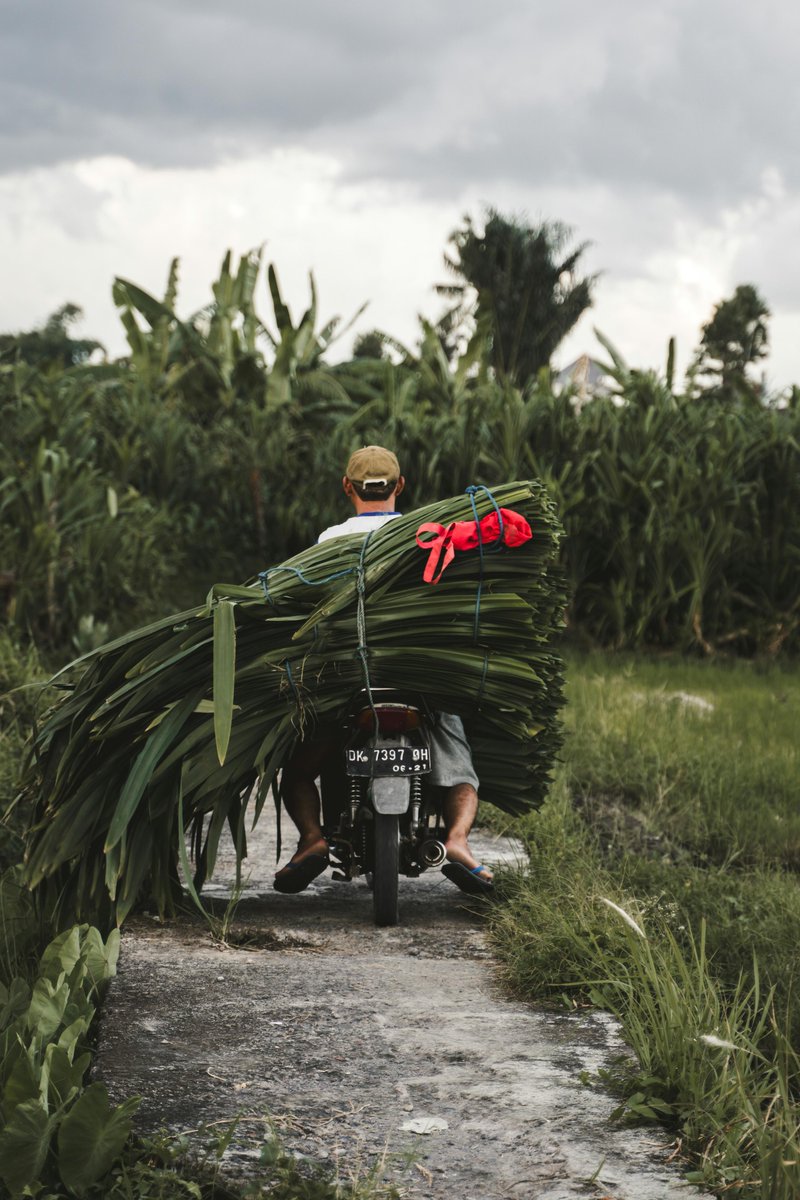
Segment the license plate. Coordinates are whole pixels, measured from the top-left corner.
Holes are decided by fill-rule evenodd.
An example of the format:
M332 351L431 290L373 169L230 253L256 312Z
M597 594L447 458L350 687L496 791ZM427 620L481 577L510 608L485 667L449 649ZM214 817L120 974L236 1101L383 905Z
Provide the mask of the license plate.
M346 769L348 775L375 777L421 774L431 772L431 756L429 747L391 746L377 746L379 747L347 748L346 753Z

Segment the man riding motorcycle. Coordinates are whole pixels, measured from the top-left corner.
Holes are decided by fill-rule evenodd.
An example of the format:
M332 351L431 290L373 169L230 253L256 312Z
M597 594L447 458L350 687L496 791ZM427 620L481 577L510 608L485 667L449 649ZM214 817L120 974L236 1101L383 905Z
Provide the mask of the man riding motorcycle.
M467 842L478 808L478 781L460 717L440 712L432 734L433 771L429 782L445 789L442 812L446 830L445 847L447 862L441 871L462 890L471 894L489 894L493 889L492 872L475 859ZM283 772L281 791L286 810L299 832L298 848L292 858L275 876L274 888L282 893L296 893L305 889L329 865L328 846L322 830L320 797L316 782L322 768L330 756L342 751L333 729L301 741ZM399 515L394 504L406 485L395 453L378 446L366 446L350 456L342 482L344 492L356 512L343 523L326 528L318 537L319 542L347 534L367 533Z

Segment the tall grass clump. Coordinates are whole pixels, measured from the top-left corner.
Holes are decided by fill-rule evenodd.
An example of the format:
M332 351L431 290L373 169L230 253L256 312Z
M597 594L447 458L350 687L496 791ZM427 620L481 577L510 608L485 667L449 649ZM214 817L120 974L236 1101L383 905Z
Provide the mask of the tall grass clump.
M774 992L762 983L757 966L741 972L731 987L720 981L714 969L704 925L676 933L657 896L644 897L640 904L620 886L620 877L603 862L597 842L572 809L562 783L538 815L529 819L527 840L531 855L530 872L507 881L507 904L493 911L491 930L502 957L508 982L519 995L557 998L573 1006L592 1002L617 1015L636 1058L603 1075L624 1091L619 1114L629 1119L664 1121L674 1126L692 1166L690 1178L707 1186L736 1188L735 1194L767 1200L790 1200L800 1188L800 1063L774 1003Z
M14 796L24 753L24 745L32 730L40 696L41 686L47 676L35 647L30 644L24 644L7 628L0 628L0 865L7 865L18 858L22 843L15 844L13 826L8 823L8 808Z
M681 395L654 371L634 371L607 345L614 359L606 368L613 382L611 394L591 397L579 405L568 389L553 396L539 381L531 390L528 437L533 470L548 471L566 529L565 563L572 588L571 623L595 642L616 648L671 647L711 655L722 650L774 655L799 644L800 600L797 589L798 505L800 501L800 411L760 402L733 404L711 395Z
M530 852L530 871L509 881L508 905L492 912L492 928L511 986L524 997L549 996L574 1006L596 1002L619 1016L635 1058L604 1077L624 1093L619 1113L630 1119L664 1120L673 1126L698 1182L750 1198L786 1200L800 1189L800 1060L800 995L797 988L796 944L800 910L800 885L797 878L796 731L800 692L797 674L786 666L593 656L568 658L565 748L547 805L518 824Z
M97 393L102 394L102 381L80 373L44 374L23 363L13 367L0 365L0 514L0 570L7 579L6 621L22 635L32 634L39 645L74 649L82 620L122 621L145 599L156 595L166 573L171 536L168 515L134 488L125 485L101 465L93 411Z

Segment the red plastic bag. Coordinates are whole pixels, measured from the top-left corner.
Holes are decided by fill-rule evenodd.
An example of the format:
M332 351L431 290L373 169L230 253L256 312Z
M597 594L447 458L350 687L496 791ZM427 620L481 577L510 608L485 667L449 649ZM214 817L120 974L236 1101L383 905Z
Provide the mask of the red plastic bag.
M475 550L480 544L489 545L498 541L501 536L500 518L502 517L502 543L509 547L519 546L533 537L529 522L520 514L512 510L500 509L500 515L494 510L479 521L451 522L447 527L437 523L422 523L416 533L417 545L430 551L423 577L425 582L438 583L444 571L454 558L456 550ZM434 537L424 540L421 535L431 533Z

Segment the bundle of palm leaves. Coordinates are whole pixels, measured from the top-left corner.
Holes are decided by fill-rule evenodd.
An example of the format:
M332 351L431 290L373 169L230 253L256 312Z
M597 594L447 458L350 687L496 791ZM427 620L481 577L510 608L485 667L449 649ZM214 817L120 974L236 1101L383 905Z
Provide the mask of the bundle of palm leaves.
M229 825L240 860L246 853L245 825L256 822L284 761L318 722L343 715L354 692L368 684L423 692L432 708L463 715L484 797L512 814L541 804L559 739L562 663L550 644L561 621L563 598L556 560L560 530L552 506L538 483L515 483L490 491L479 489L392 520L366 538L358 534L329 540L266 572L251 586L215 584L204 606L171 616L101 647L61 673L68 693L51 712L36 740L25 790L36 799L26 862L30 885L44 889L47 904L68 914L123 919L146 888L161 911L170 909L179 890L178 864L187 831L191 834L197 887L212 872L222 830ZM482 518L498 506L514 509L529 521L534 537L514 550L495 543L458 555L435 587L422 581L425 553L416 546L418 525Z

